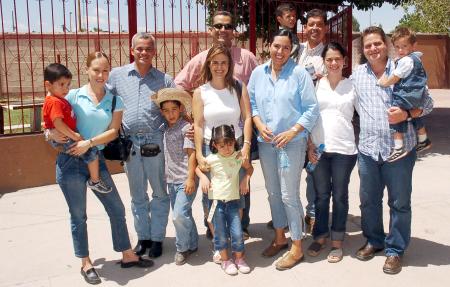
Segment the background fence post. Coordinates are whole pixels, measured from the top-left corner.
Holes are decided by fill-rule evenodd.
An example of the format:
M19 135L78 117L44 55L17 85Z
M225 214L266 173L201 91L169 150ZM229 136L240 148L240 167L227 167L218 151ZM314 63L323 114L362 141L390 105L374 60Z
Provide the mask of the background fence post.
M255 55L256 55L256 42L257 38L256 33L256 0L249 0L249 47L251 52Z
M131 47L132 42L132 38L137 32L137 1L135 0L128 0L128 16L129 36L129 43L128 48ZM134 58L130 51L130 63L134 62Z
M353 35L352 16L352 7L350 4L346 9L346 14L347 26L346 24L347 31L344 32L347 33L347 41L348 69L348 75L350 75L352 71L352 64L353 66L352 59L352 51Z

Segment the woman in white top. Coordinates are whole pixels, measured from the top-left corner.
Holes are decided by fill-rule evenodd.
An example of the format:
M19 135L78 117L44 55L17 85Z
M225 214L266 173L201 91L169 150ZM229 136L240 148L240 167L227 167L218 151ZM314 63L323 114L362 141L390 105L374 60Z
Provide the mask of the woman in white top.
M194 136L197 162L199 167L203 172L208 170L206 158L211 152L209 148L209 142L211 139L211 132L213 128L223 125L233 125L236 138L241 145L242 159L248 163L249 159L252 131L252 123L249 98L245 83L238 83L233 77L233 61L229 49L222 44L218 44L209 49L206 60L201 71L201 80L204 84L194 91L192 105L194 121ZM203 191L206 192L209 185L209 180L203 176L199 174ZM207 202L203 201L203 207L207 218L208 207ZM245 207L245 199L241 195L241 208ZM242 173L242 177L245 173L243 169ZM209 229L213 230L211 224ZM237 92L241 89L241 93Z
M346 55L345 49L339 43L329 43L324 49L322 55L328 74L320 80L317 86L316 94L320 110L320 117L313 130L308 145L308 154L310 161L317 162L316 147L323 143L325 146L324 151L313 173L314 184L316 188L315 211L315 224L313 230L314 241L308 249L308 255L317 256L326 244L327 237L331 236L331 250L328 256L328 261L332 263L339 262L343 256L342 246L346 229L346 223L348 212L348 187L351 173L355 165L357 157L357 151L352 121L356 103L356 98L351 81L343 76L342 72ZM330 196L333 200L331 232L329 226L329 218Z

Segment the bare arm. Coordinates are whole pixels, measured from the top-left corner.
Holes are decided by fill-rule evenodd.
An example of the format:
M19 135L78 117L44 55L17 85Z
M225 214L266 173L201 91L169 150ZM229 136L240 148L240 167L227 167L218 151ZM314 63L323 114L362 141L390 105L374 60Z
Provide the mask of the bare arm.
M123 111L115 111L113 115L111 123L106 131L90 139L84 140L74 143L68 151L72 155L78 156L83 154L91 147L98 145L105 144L117 138L120 127L122 121Z
M195 172L198 177L199 177L200 183L200 187L203 193L207 193L210 189L211 187L210 181L206 175L197 167L196 166Z
M250 101L246 85L242 82L242 93L240 101L241 116L244 123L244 128L243 132L244 138L244 142L242 150L242 157L244 161L249 161L250 156L250 149L252 133L252 121L251 112Z
M243 195L247 194L250 190L250 179L253 173L254 169L252 165L247 161L243 161L242 167L245 169L246 173L242 179L240 183L240 190L242 195Z
M386 75L383 75L378 81L377 83L382 87L387 87L396 84L401 78L397 77L399 76L392 75L388 78L387 79Z
M185 193L188 195L192 194L195 190L195 171L197 167L196 157L195 155L195 151L196 150L188 148L190 149L186 149L186 151L188 155L188 175L185 184Z
M65 124L62 118L55 118L53 122L54 125L57 131L68 137L74 141L79 141L83 139L80 134L75 132L66 125L68 124Z
M197 162L200 169L207 172L207 165L206 160L202 153L203 139L204 118L203 109L204 108L202 99L201 98L201 93L199 89L194 91L193 97L192 108L194 120L194 140L196 155Z
M259 116L254 116L253 119L253 121L261 136L265 142L271 142L273 138L273 132L264 124Z
M390 124L394 124L402 122L408 119L408 112L398 107L392 107L388 109L388 120ZM422 109L413 109L409 110L410 113L412 118L416 118L421 116L423 111Z

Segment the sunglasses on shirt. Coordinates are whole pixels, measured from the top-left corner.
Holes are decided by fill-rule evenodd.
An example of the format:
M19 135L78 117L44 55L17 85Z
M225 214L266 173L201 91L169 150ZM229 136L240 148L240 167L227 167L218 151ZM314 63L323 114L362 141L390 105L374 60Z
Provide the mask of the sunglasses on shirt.
M219 23L212 25L215 29L220 30L223 28L225 28L225 30L232 30L234 29L234 25L230 24L224 24Z

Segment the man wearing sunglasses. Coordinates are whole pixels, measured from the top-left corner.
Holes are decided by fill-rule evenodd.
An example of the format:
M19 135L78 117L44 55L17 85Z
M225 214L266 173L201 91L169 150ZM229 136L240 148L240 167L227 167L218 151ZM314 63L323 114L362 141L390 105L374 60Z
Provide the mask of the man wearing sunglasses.
M213 40L213 44L222 43L230 49L234 64L234 77L247 84L252 71L258 64L256 57L250 51L234 46L232 46L234 37L235 27L232 14L226 11L217 11L213 17L213 23L209 30L210 35ZM175 78L175 83L178 87L190 92L192 91L200 85L198 77L200 74L201 68L206 59L208 51L207 49L194 57L189 61Z
M217 44L222 43L230 49L231 54L234 64L234 77L247 85L251 74L253 70L258 64L256 57L250 51L232 45L234 37L235 27L233 17L231 13L227 11L217 11L213 17L213 23L209 30L210 35L213 40L213 44ZM178 88L191 92L196 88L200 86L199 76L201 73L201 69L207 57L208 50L205 50L194 57L186 64L176 77L174 81ZM243 212L242 224L244 239L248 239L248 228L250 220L249 216L250 202L250 192L245 197L245 208ZM208 229L207 232L207 236L212 237L211 233L205 220L205 225ZM203 199L204 209L207 210L207 201Z

